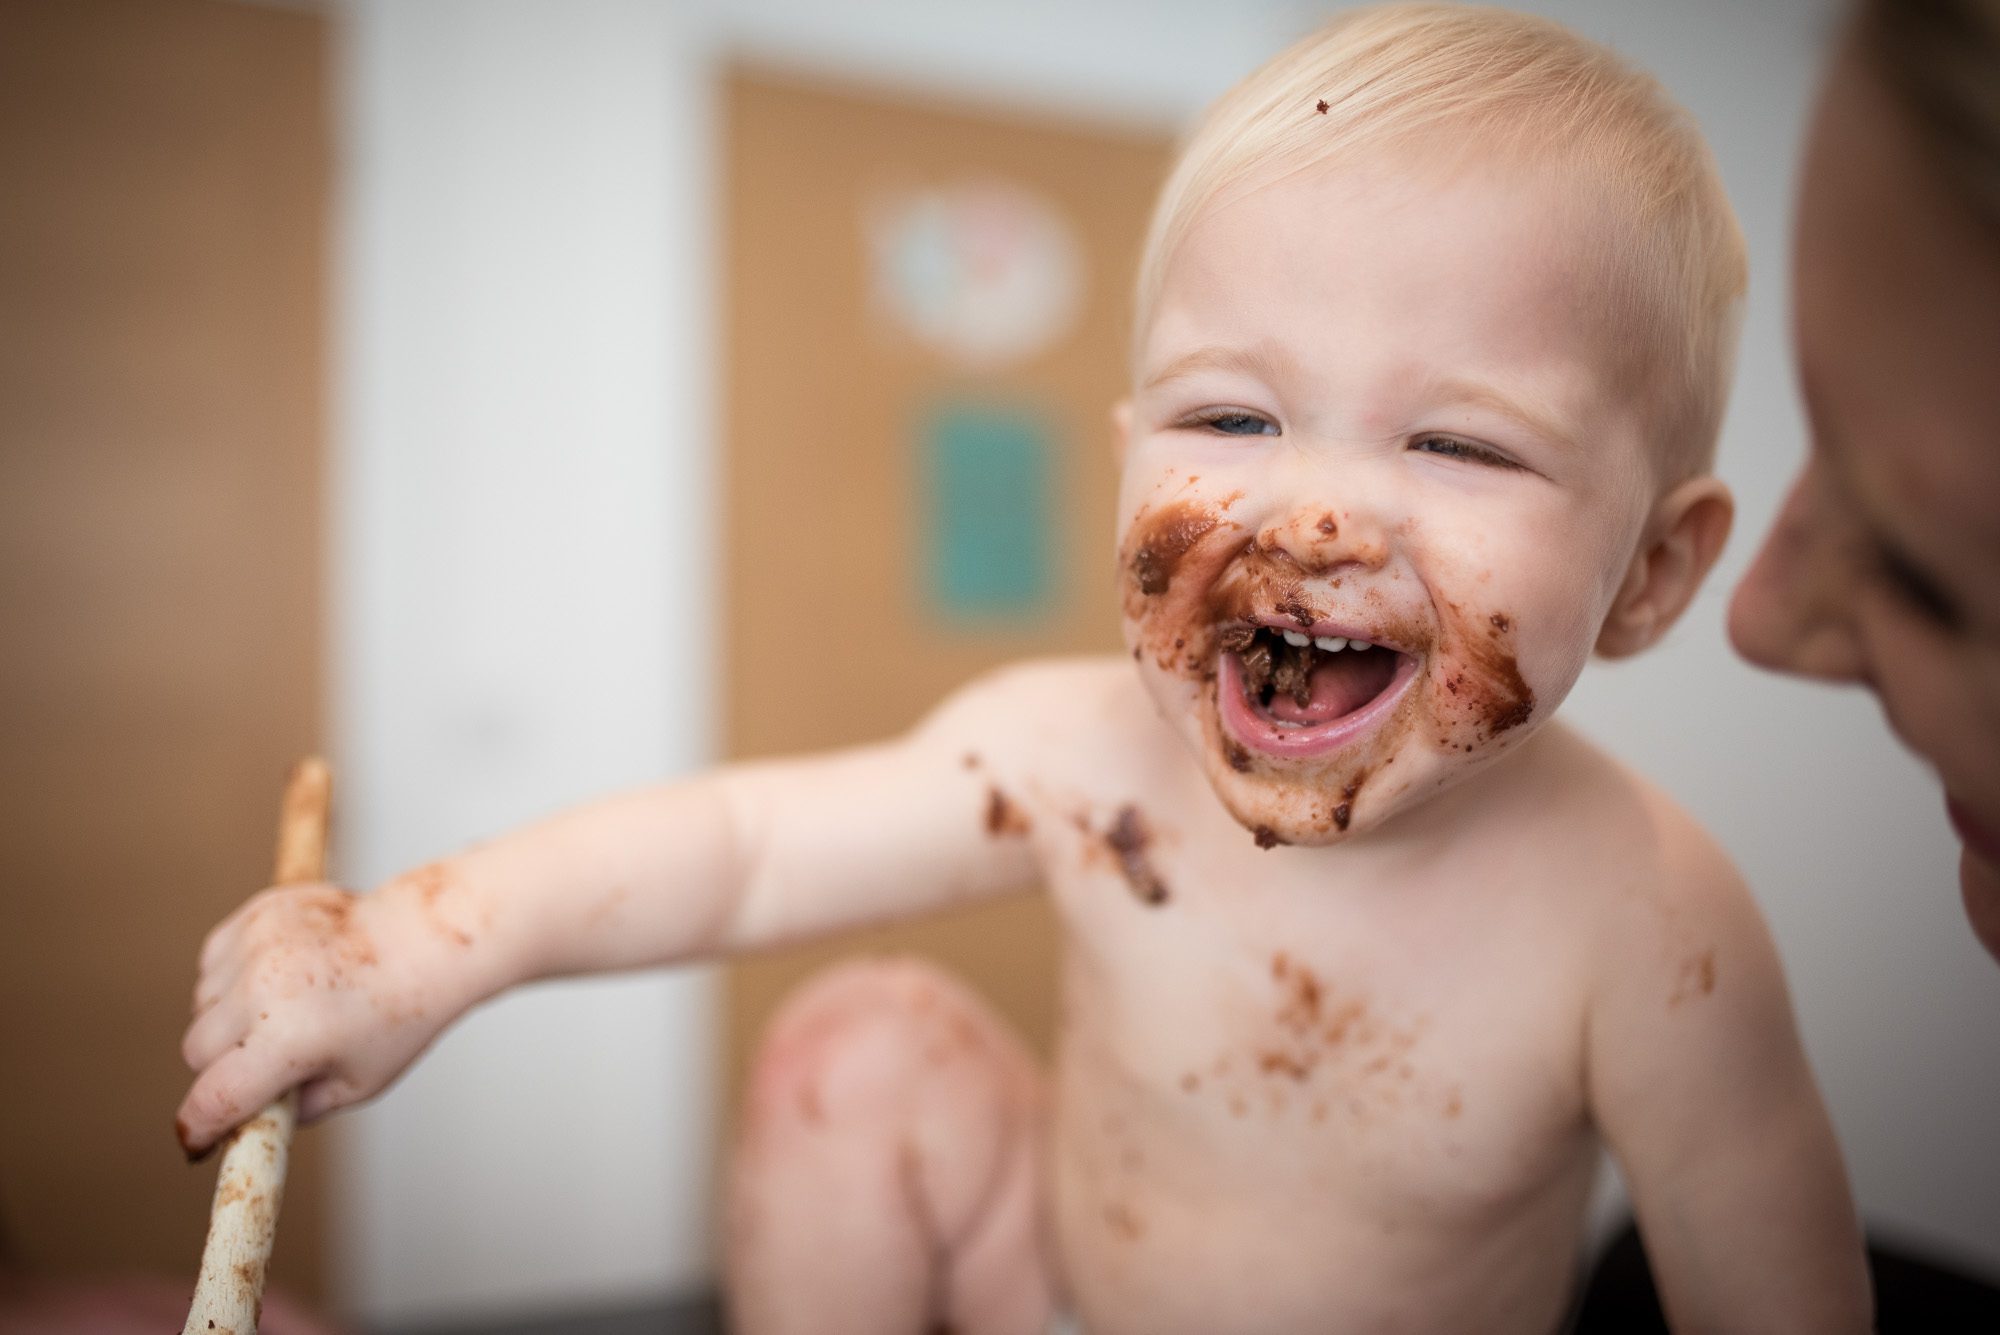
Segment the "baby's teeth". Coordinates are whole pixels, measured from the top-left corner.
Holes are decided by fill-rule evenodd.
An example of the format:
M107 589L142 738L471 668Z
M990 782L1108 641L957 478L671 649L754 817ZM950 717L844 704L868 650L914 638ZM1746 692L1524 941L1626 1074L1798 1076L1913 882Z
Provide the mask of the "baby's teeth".
M1282 634L1286 643L1294 647L1303 647L1312 642L1312 638L1303 633L1286 629Z
M1348 648L1355 650L1365 650L1372 647L1371 643L1360 639L1350 639L1348 642Z
M1347 649L1353 643L1357 647L1365 647L1358 642L1351 642L1344 638L1336 637L1317 637L1313 642L1319 650L1330 652L1336 652Z

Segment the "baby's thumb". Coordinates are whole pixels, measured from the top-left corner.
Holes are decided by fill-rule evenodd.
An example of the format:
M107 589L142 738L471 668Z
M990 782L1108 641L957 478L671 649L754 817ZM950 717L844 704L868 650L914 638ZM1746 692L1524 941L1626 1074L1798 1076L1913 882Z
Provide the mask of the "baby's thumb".
M252 1047L231 1048L196 1078L179 1108L175 1122L176 1135L191 1163L204 1158L229 1131L247 1120L294 1083L259 1059Z

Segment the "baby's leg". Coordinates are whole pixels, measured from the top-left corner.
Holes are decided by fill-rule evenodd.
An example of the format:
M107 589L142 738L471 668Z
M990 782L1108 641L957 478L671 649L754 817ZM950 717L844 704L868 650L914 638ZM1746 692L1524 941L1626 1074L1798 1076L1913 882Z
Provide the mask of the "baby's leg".
M728 1287L734 1328L746 1335L921 1335L946 1327L957 1335L1044 1335L1054 1306L1041 1229L1042 1076L1016 1037L967 989L935 968L911 961L873 961L835 967L800 988L772 1023L755 1066L731 1183Z

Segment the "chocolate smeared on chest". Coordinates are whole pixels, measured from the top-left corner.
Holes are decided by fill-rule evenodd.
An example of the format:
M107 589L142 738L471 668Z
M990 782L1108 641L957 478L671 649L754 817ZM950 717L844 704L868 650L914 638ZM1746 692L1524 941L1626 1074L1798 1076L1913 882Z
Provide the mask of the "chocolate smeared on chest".
M1141 903L1155 907L1166 903L1170 896L1169 888L1153 867L1149 851L1153 840L1152 832L1137 807L1127 804L1118 809L1111 828L1101 837L1133 894Z
M996 838L1007 837L1023 837L1031 833L1032 825L1027 815L996 786L989 786L985 818L985 827L988 834Z

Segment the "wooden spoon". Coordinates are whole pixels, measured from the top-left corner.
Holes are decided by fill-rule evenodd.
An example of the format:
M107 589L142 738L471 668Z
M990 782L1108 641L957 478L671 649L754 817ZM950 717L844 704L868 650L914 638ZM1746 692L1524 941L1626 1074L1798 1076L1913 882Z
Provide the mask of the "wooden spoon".
M297 1092L290 1090L232 1133L225 1142L198 1281L183 1335L255 1335L287 1166L289 1145L297 1120ZM284 790L273 884L282 885L324 880L331 790L330 770L322 758L310 757L296 765Z

